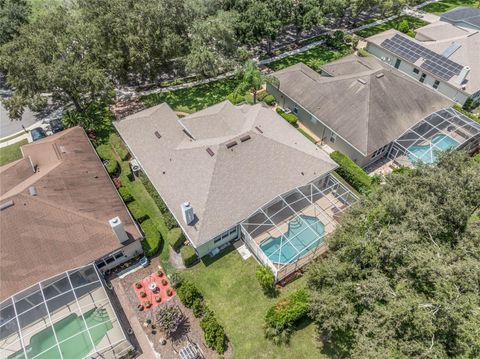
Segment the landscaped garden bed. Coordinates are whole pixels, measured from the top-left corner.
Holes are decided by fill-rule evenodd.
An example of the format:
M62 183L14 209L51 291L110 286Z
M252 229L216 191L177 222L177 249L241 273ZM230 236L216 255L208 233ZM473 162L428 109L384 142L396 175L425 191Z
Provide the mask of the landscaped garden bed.
M412 16L404 15L392 20L383 23L378 25L355 32L355 34L361 37L366 38L377 34L390 29L396 29L400 31L400 24L405 21L408 23L410 31L417 29L428 24L428 22L418 18ZM404 32L407 33L407 31Z

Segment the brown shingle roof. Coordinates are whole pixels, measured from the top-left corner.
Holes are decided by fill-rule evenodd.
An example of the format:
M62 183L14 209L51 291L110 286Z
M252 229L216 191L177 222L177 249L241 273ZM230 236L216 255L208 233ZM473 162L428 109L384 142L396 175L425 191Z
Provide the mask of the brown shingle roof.
M84 265L122 247L109 225L108 220L119 215L132 240L142 238L82 128L76 127L21 147L25 159L0 168L0 178L8 180L8 186L1 185L0 204L12 200L14 205L1 211L0 268L0 300L43 279L69 269ZM34 164L37 171L27 176L26 158ZM34 186L38 195L32 196L28 190ZM16 176L17 183L12 183Z

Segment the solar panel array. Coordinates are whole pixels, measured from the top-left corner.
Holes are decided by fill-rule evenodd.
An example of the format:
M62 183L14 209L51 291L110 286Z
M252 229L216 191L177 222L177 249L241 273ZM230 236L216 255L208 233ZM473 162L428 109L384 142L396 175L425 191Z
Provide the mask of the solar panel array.
M450 60L449 59L426 48L400 35L396 34L390 39L387 39L382 42L381 46L402 58L412 63L416 62L418 59L423 58L424 60L420 67L430 72L447 81L451 79L454 75L458 75L463 67L463 66Z

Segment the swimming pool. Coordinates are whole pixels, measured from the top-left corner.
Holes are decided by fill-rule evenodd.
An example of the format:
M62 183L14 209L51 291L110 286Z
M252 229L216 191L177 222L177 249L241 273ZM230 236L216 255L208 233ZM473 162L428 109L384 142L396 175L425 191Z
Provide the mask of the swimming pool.
M85 323L87 324L90 335L95 345L99 344L109 330L113 328L108 314L106 310L99 308L94 308L80 316L74 313L53 324L55 332L49 327L33 335L30 340L29 344L25 347L28 358L49 359L60 359L61 357L56 345L55 333L57 336L61 352L64 359L81 359L88 355L93 348L88 332L84 331L86 328ZM25 359L23 349L9 356L8 359Z
M407 154L409 161L412 163L419 161L429 164L434 163L437 159L434 153L435 149L444 151L452 148L456 148L459 144L456 140L447 135L443 134L436 134L431 140L431 144L425 145L415 145L410 147Z
M306 254L311 250L317 247L318 243L323 241L324 226L317 217L301 215L288 223L288 229L283 236L283 245L281 236L277 237L271 236L260 244L260 247L265 254L272 262L284 264L289 262L297 256L300 257Z

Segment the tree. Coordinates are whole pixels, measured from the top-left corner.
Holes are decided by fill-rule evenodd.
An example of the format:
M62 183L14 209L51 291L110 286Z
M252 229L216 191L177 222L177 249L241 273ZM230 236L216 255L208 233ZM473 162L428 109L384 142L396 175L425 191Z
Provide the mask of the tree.
M22 27L19 34L12 40L0 48L0 65L7 73L7 84L14 89L14 95L4 103L12 118L20 118L26 106L36 111L46 105L47 101L46 93L51 93L51 99L54 104L63 105L72 104L77 112L85 113L91 105L99 101L106 102L112 97L113 84L103 66L104 59L102 49L96 41L97 36L96 29L89 24L82 22L64 7L58 7L54 11L38 17L35 21Z
M315 320L321 344L338 357L363 358L478 357L480 353L480 333L477 329L480 322L480 282L474 278L480 278L480 223L478 219L480 204L480 164L460 151L449 153L442 153L436 166L421 165L415 170L398 172L386 178L386 184L351 208L342 219L342 223L329 239L329 256L311 265L308 272L308 284L313 294L311 300L311 316Z
M253 103L256 104L257 93L262 87L264 83L268 82L278 87L278 79L273 76L266 76L262 74L255 61L250 60L245 63L243 69L239 72L240 82L235 91L236 94L244 95L247 92L251 92L253 95Z
M311 29L314 26L321 24L324 19L324 15L320 3L316 0L304 0L300 1L293 1L293 23L296 29L297 37L298 41L302 32L303 31Z
M267 266L261 266L257 268L256 272L256 276L265 294L271 296L275 294L275 277L271 269Z
M31 7L29 3L25 0L0 0L0 45L1 45L9 41L17 34L20 27L24 24L28 22L28 18L31 12Z
M163 305L158 307L156 315L156 320L158 328L163 331L166 336L169 337L177 331L181 324L185 321L185 317L178 307L167 303Z

